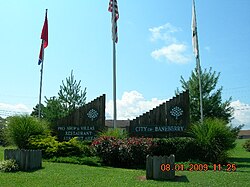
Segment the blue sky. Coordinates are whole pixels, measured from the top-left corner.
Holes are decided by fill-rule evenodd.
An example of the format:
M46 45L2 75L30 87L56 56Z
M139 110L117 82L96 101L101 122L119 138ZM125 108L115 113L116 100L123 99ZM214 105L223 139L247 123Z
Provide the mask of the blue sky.
M49 44L45 51L43 90L43 95L48 97L57 95L61 83L73 69L76 80L81 80L81 87L87 87L87 102L105 93L107 95L106 112L107 119L112 116L112 51L111 28L111 15L107 10L109 0L87 0L83 1L49 0L24 1L14 0L5 1L0 0L0 21L1 25L0 34L0 110L28 112L38 103L40 68L37 64L41 42L40 36L44 19L45 9L48 7ZM192 0L177 0L173 1L167 0L118 0L118 4L120 17L118 21L118 33L119 41L117 45L117 91L118 119L132 118L174 96L174 92L180 85L180 75L187 79L195 66L195 61L192 51L191 24L191 16ZM208 1L196 0L196 9L200 52L202 69L211 67L217 72L222 72L217 86L223 86L223 100L228 99L231 95L233 100L232 105L235 109L235 124L246 124L246 129L250 129L250 78L249 74L250 64L249 60L250 48L250 0L212 0Z

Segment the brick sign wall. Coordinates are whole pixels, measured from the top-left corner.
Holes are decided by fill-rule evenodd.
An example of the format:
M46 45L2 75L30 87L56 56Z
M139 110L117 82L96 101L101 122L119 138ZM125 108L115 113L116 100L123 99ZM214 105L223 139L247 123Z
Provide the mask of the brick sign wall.
M58 139L61 141L67 141L74 137L78 137L79 140L91 140L95 138L97 132L104 129L105 127L105 94L104 94L82 107L81 107L68 116L57 121L57 125Z
M186 91L162 104L155 108L131 121L130 120L129 134L132 136L156 137L164 137L183 136L189 124L189 93L190 92Z

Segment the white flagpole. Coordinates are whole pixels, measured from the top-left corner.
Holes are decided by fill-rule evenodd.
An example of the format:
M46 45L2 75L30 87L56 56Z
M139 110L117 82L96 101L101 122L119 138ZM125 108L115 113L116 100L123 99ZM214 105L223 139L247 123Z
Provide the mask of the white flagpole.
M198 73L199 84L200 100L200 118L202 124L203 122L203 100L202 91L201 74L200 58L199 51L198 39L197 24L196 17L195 4L195 0L193 0L193 15L192 21L193 21L192 25L193 35L193 39L194 51L196 59L196 66Z
M114 109L113 118L113 128L115 129L117 127L116 124L117 116L116 99L116 43L115 45L116 40L115 33L116 35L115 26L115 0L113 0L112 3L112 31L113 47L113 111Z
M114 107L113 105L114 110L114 114L113 119L114 117L113 123L113 127L116 128L117 113L116 102L116 54L115 41L113 41L113 99Z
M44 47L43 46L44 40L42 40L42 54L43 52L42 56L43 58L41 63L40 76L40 84L39 99L39 104L38 117L41 118L41 101L42 89L42 85L43 71L44 56Z
M200 99L200 107L201 123L203 123L203 100L202 91L201 76L201 70L200 61L199 54L196 59L197 68L199 79L199 85Z

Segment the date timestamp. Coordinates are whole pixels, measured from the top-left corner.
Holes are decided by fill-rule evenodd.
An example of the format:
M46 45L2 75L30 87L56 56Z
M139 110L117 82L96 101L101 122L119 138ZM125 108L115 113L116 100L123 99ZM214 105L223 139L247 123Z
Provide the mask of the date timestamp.
M189 172L198 171L222 171L231 172L235 172L237 167L236 164L229 163L227 164L199 164L195 163L195 164L190 163L188 166L186 166L183 164L172 164L174 165L168 164L162 164L160 165L160 169L162 172L173 171L191 171Z

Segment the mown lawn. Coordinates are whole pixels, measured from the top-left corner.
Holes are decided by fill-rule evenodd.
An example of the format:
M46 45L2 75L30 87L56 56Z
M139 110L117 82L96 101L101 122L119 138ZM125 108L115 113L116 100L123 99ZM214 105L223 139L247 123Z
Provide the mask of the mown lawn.
M246 152L241 146L245 140L237 140L237 146L231 153L230 162L236 164L237 168L237 172L216 171L210 170L205 172L203 171L182 171L176 172L176 181L159 181L145 180L145 170L139 170L123 169L107 167L95 167L80 165L57 163L43 162L43 169L37 171L31 172L1 173L0 171L0 187L11 186L83 186L154 186L238 186L242 187L249 186L250 178L250 152ZM0 146L0 160L3 159L3 148Z

